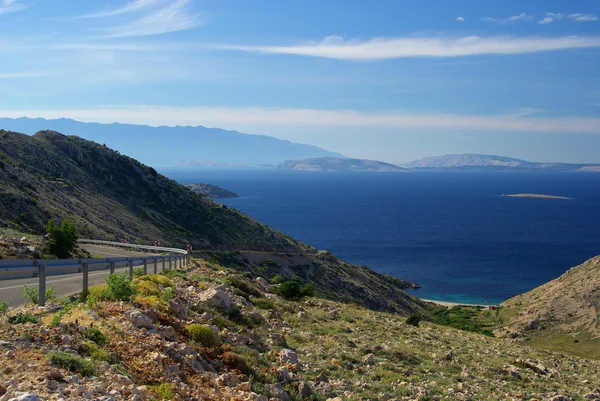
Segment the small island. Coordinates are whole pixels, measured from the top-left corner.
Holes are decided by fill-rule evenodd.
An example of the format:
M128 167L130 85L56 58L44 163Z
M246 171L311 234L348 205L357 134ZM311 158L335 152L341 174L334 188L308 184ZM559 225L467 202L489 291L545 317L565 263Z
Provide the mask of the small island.
M553 199L570 200L570 198L561 196L549 195L541 194L519 193L517 194L503 194L500 196L505 197L526 198L532 198L549 199Z
M188 184L186 186L196 193L207 196L212 199L237 198L241 196L235 193L220 187L210 184Z
M277 166L277 169L286 170L302 171L335 172L407 172L410 170L388 163L371 160L343 158L324 157L326 158L313 158L298 160L289 160Z

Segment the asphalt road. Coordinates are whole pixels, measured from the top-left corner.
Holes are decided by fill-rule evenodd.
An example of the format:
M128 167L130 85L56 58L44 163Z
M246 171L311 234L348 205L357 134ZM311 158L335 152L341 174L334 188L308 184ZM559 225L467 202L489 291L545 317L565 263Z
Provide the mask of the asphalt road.
M23 292L24 286L33 287L38 288L39 282L38 278L26 278L24 279L4 280L0 281L0 302L7 302L11 308L22 305L30 301L24 299ZM74 273L52 276L48 276L46 282L46 288L54 287L58 298L79 293L81 292L83 279L82 273ZM92 255L104 258L113 257L128 257L151 256L154 254L130 251L117 248L113 248L97 245L89 245L85 244L80 246L89 251ZM89 287L104 284L104 279L110 273L108 269L89 272ZM127 271L128 267L116 267L115 272ZM162 263L158 262L158 271L162 271ZM148 268L151 272L152 264L149 264Z

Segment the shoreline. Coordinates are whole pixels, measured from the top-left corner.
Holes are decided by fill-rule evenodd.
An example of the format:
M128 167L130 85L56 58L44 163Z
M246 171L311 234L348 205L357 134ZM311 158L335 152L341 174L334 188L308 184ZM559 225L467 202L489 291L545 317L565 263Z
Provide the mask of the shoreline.
M570 198L562 196L551 195L541 194L521 193L518 193L514 194L503 194L499 196L503 197L522 198L527 198L548 199L570 200Z
M464 306L483 307L493 306L497 306L499 305L491 304L483 304L461 303L457 302L441 301L428 299L418 298L425 302L429 302L434 303L441 306L451 307L458 306Z

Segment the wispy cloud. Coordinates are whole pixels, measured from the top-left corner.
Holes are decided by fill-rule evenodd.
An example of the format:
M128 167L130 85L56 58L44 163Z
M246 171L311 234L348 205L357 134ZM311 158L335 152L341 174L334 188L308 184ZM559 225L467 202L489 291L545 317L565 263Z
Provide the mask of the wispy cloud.
M24 9L27 7L25 4L21 3L16 0L0 0L0 14L5 14L19 11Z
M241 126L250 127L291 127L300 128L320 127L324 128L345 127L380 129L411 129L440 130L446 132L466 131L481 132L491 131L502 132L583 134L600 135L600 118L568 117L546 118L521 117L522 115L485 115L410 113L401 111L391 112L364 112L349 110L283 109L267 108L223 108L207 107L177 108L145 106L138 107L78 110L14 110L0 111L0 115L8 117L35 117L54 118L67 117L85 121L110 123L114 122L159 125L202 125L232 128Z
M458 38L417 37L387 38L375 38L367 41L353 40L346 40L338 36L329 36L318 42L311 42L304 44L281 46L231 45L214 45L221 49L273 54L284 54L350 60L378 60L417 57L459 57L481 55L498 55L519 54L554 51L571 49L600 47L600 36L584 37L573 36L555 37L485 37L473 36Z
M106 37L121 37L144 36L156 35L191 29L205 22L200 16L189 9L192 0L175 0L147 16L138 19L126 24L109 28Z
M577 13L573 14L569 14L568 18L576 22L588 22L597 21L599 20L598 16L592 14L588 14Z
M461 16L460 16L456 18L456 21L461 22L465 22L465 18Z
M555 21L563 19L565 15L561 13L546 13L546 15L542 20L538 21L538 23L544 25L549 24Z
M480 20L486 22L495 22L505 24L514 23L520 21L530 21L534 19L531 15L524 13L520 14L501 19L500 18L488 17L481 18Z
M164 0L135 0L122 7L115 9L94 13L82 15L75 18L99 18L112 16L134 12L146 10L154 7L161 3L164 3Z
M38 72L29 72L7 73L0 73L0 79L11 79L28 78L45 77L49 76L56 75L59 73L55 71L40 71Z

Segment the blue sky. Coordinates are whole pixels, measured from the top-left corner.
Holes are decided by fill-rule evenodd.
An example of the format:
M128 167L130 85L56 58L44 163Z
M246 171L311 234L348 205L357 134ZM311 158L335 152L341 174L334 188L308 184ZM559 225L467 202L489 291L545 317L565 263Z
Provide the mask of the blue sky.
M69 117L84 121L125 122L154 125L200 125L233 129L318 145L351 156L399 162L448 153L490 153L542 161L600 162L600 1L399 1L312 1L140 0L132 1L0 0L0 117Z

